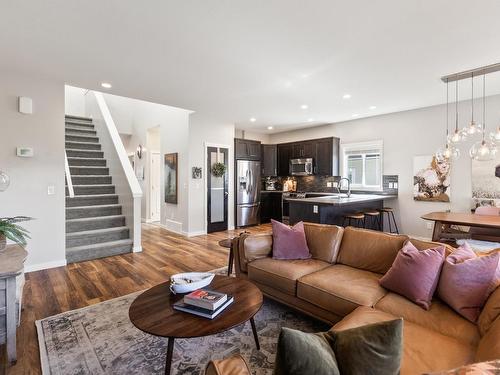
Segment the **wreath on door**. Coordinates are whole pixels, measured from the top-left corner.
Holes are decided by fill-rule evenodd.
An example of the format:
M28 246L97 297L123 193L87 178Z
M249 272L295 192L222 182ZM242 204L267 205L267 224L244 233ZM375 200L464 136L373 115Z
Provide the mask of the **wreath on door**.
M226 172L226 166L225 164L220 162L215 162L217 163L214 163L211 170L212 174L216 177L223 177Z

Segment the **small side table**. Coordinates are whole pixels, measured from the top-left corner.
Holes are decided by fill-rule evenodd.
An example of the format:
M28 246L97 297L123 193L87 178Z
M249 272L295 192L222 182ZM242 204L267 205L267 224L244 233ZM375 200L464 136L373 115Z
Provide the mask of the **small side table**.
M218 242L219 246L227 248L229 248L229 253L228 270L228 274L226 275L230 276L231 275L233 270L234 256L232 245L233 238L228 238L222 240Z
M9 245L4 251L0 252L0 316L5 315L5 322L4 327L0 326L0 343L5 338L7 353L7 359L10 364L14 364L17 360L16 353L16 330L18 323L18 313L16 307L17 298L16 293L17 287L16 282L17 276L24 274L24 263L28 254L26 250L20 246L16 245ZM22 292L21 288L19 299L19 311L20 309Z

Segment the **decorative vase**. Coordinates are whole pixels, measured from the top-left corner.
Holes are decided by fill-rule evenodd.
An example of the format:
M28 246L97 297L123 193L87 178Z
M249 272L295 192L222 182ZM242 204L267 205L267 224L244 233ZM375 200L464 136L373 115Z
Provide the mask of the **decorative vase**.
M6 245L7 243L5 235L1 234L0 235L0 252L4 251L6 249Z

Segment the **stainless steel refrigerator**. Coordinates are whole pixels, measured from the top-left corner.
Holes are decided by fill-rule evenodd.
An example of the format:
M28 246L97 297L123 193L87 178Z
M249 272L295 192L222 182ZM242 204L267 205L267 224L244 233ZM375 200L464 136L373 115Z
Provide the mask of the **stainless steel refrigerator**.
M251 225L259 224L259 210L260 202L261 180L261 172L260 161L237 160L237 182L236 221L236 226L241 227Z

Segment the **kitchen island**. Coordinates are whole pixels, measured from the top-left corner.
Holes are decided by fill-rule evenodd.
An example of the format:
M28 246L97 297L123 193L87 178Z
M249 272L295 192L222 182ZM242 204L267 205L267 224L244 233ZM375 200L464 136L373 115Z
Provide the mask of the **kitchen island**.
M343 225L344 215L357 212L362 212L368 210L374 210L382 208L385 200L397 199L397 195L371 194L357 194L353 193L349 197L345 194L323 194L319 196L314 196L314 194L308 194L306 198L289 199L289 220L290 224L294 224L300 221L303 221L326 224Z

